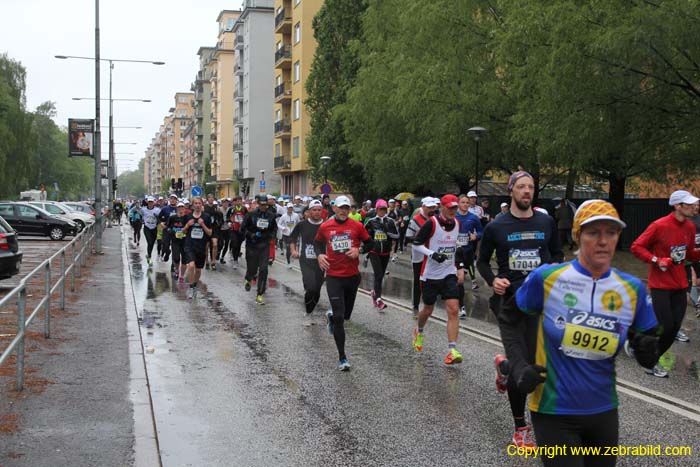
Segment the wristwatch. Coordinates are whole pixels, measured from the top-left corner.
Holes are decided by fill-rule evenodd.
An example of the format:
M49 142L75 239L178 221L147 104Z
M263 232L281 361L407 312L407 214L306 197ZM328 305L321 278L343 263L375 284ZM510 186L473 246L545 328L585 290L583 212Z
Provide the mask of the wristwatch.
M658 261L658 257L657 256L653 256L651 260L652 265L653 264L657 264Z

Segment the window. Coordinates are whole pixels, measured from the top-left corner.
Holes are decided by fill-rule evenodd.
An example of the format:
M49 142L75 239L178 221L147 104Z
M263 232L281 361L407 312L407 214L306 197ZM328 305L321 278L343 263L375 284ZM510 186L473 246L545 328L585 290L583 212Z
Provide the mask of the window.
M46 203L45 208L49 213L54 214L60 214L58 215L66 214L65 212L56 206L51 204L47 204Z
M295 6L300 4L301 0L295 0Z
M275 157L277 158L281 156L281 144L277 143L276 145L275 143Z
M294 81L296 82L300 80L300 61L296 61L294 64L294 68L293 77Z
M300 154L300 136L299 138L298 136L293 138L293 142L292 149L293 158L298 158Z
M297 99L294 101L293 110L293 118L296 120L300 118L300 101L301 100Z
M178 102L183 103L187 103L187 97L185 96L179 96L178 98Z
M277 75L276 80L276 86L280 86L278 85L282 84L282 79L281 75Z
M294 40L295 44L300 42L301 36L300 22L298 22L294 27Z
M41 214L37 210L31 207L24 205L17 205L20 217L35 218L36 218L36 215Z
M281 120L281 111L279 108L275 113L275 120L276 122Z
M7 217L12 217L14 216L13 207L12 205L0 205L0 216Z

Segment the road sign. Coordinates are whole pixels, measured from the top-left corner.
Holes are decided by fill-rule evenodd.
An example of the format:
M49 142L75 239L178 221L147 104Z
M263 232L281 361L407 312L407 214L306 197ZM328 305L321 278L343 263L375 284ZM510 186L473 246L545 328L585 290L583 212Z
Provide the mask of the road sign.
M260 192L265 192L266 190L266 185L265 180L260 180L259 184L260 190Z
M321 192L324 194L330 194L332 190L331 184L325 183L321 186Z
M199 186L192 186L191 188L191 192L193 197L200 196L202 195L202 188Z

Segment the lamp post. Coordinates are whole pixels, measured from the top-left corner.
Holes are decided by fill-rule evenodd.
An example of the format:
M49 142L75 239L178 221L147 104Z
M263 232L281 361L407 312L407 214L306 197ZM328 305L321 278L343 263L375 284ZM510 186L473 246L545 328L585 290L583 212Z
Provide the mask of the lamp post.
M472 136L472 138L475 142L475 190L478 194L479 170L479 143L482 135L488 130L482 127L472 127L467 130Z
M319 159L323 162L324 166L324 183L328 184L328 178L327 174L328 170L328 166L331 160L331 156L323 156Z

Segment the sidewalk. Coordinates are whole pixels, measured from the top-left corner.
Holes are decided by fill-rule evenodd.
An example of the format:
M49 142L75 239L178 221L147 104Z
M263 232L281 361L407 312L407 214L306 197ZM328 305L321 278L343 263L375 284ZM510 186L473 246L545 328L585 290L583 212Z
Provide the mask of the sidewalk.
M52 322L52 338L46 341L41 337L29 341L26 358L25 389L20 393L14 389L14 366L10 376L6 371L0 382L0 467L23 466L124 466L132 464L134 440L132 407L129 383L130 374L121 236L121 228L104 230L102 256L90 258L81 283L74 294L67 293L66 311L57 313ZM42 325L32 324L32 332Z

